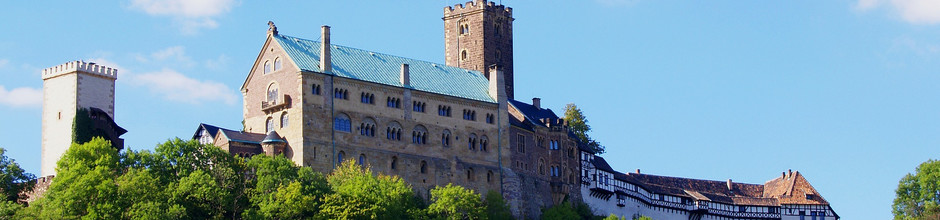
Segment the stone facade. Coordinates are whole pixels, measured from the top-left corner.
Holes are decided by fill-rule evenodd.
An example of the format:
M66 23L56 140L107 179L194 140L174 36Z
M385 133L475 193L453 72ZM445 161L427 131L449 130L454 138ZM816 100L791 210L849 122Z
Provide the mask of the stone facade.
M498 146L507 146L508 140L499 145L500 124L484 122L481 117L476 120L465 120L457 116L461 110L475 111L478 115L505 115L505 107L500 108L500 104L466 99L416 90L405 87L385 85L318 72L301 70L285 53L283 48L272 40L272 32L242 89L245 102L244 118L247 132L264 133L270 128L280 134L287 143L285 155L298 164L323 172L328 172L343 160L355 160L371 167L376 172L400 176L415 187L420 195L427 196L428 190L438 185L453 183L484 193L490 190L500 191L500 158L508 159L508 155L500 156ZM453 113L449 116L441 116L433 110L438 106L448 106ZM347 120L350 126L344 129L335 127L336 120ZM425 106L423 112L415 111L413 107L417 102ZM265 74L265 63L276 63L283 59ZM390 107L382 101L397 100L397 107ZM395 131L397 137L391 139L386 135L387 131ZM411 139L420 132L421 141ZM364 103L362 96L374 97ZM503 132L509 123L502 123ZM445 132L451 135L444 140ZM363 129L370 129L367 136ZM287 120L281 120L286 113Z
M517 209L521 217L538 218L542 209L556 205L566 200L573 201L581 201L580 186L578 178L579 169L577 140L569 135L566 124L550 110L541 108L539 99L535 98L532 105L516 101L510 101L509 116L511 126L509 130L511 158L509 166L512 171L513 184L517 184L520 193L511 194L506 196L508 201L518 202L511 207Z
M476 0L467 3L444 8L444 12L445 54L447 65L484 72L487 77L490 73L488 69L493 65L499 66L505 75L506 82L505 86L508 99L514 99L513 51L512 18L512 8L507 7L483 0Z
M61 156L72 145L72 128L77 108L96 108L102 110L112 119L114 118L114 94L115 82L118 70L96 64L79 61L75 61L50 68L44 69L42 73L43 83L42 147L41 176L54 175L56 163Z

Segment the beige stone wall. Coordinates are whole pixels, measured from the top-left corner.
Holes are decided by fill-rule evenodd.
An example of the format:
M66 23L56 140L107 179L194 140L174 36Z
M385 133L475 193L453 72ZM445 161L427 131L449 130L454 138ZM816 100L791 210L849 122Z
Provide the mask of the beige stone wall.
M244 109L245 131L253 133L266 133L266 120L270 117L274 122L274 129L288 144L284 154L298 164L303 164L304 154L302 113L304 106L302 79L299 68L289 59L283 49L269 36L255 65L251 71L245 85L242 89L245 108ZM263 111L261 107L263 102L267 100L267 90L273 83L278 89L278 103L290 101L290 105ZM264 72L264 62L270 62L272 71L266 74ZM274 70L274 60L282 60L282 68ZM286 113L288 117L288 122L286 126L282 125L281 116ZM285 99L285 95L289 97L289 101Z
M43 83L43 104L42 127L42 139L41 176L55 175L56 163L61 156L68 148L71 144L72 136L72 122L76 112L77 100L76 95L78 74L67 74L44 80Z

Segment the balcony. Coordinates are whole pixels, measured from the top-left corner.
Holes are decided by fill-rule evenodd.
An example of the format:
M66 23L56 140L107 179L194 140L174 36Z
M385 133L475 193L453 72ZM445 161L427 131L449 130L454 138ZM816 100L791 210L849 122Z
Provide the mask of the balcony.
M283 95L280 99L269 101L262 101L261 104L261 110L267 113L287 108L290 108L291 103L291 99L289 95Z

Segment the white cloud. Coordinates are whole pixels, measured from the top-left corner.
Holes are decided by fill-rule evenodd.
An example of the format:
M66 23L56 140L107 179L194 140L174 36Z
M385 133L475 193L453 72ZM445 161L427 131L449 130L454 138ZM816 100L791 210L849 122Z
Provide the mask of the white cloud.
M27 87L15 88L11 90L5 90L4 86L0 85L0 104L9 106L14 107L40 107L42 103L42 92L40 89L32 88Z
M910 23L921 24L935 24L940 23L940 1L934 0L892 0L892 3L900 13L903 18Z
M131 0L131 8L141 10L150 15L172 17L181 27L181 31L185 34L193 34L198 33L198 30L205 28L214 28L218 27L218 23L213 18L219 16L230 11L236 4L236 0Z
M140 74L135 76L134 81L149 88L153 92L161 95L168 100L194 104L209 101L222 101L230 105L235 103L236 97L228 87L221 83L210 81L202 81L188 77L171 69L164 69L160 71Z
M917 24L940 24L940 1L934 0L858 0L855 8L862 11L868 11L882 6L883 5L887 5L904 20L910 23ZM890 4L882 4L887 1L890 1Z

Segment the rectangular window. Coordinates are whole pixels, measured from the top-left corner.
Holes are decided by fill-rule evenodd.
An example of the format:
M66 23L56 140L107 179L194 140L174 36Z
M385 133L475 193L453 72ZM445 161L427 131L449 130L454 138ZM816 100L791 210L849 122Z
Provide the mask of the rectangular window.
M517 138L518 139L517 142L518 151L521 153L525 153L525 136L521 134L519 134Z

